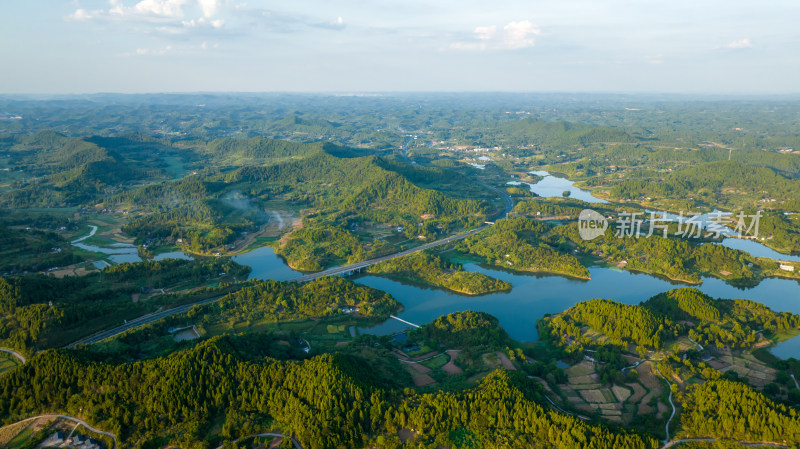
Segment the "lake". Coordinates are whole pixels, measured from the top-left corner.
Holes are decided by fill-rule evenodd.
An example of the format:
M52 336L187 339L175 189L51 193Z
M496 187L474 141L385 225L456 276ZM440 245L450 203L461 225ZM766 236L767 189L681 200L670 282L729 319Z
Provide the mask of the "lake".
M491 269L473 264L464 264L465 269L486 274L510 282L513 286L512 291L472 297L457 294L442 290L411 285L376 276L365 276L354 280L359 283L387 291L404 304L405 308L397 317L416 324L425 324L442 315L456 311L471 310L487 312L498 318L500 323L512 338L521 341L537 341L536 320L547 314L558 313L580 302L594 298L608 298L627 304L637 304L659 293L688 285L673 282L648 275L604 267L589 267L591 280L578 280L548 275L529 275ZM744 289L731 286L716 278L704 278L703 283L696 288L715 298L737 298L753 300L764 304L774 310L800 313L800 282L781 279L766 279L754 288ZM362 331L381 335L390 334L407 327L398 321L390 320L377 326Z
M554 176L547 172L542 170L529 172L532 174L544 177L536 183L529 183L518 181L513 181L506 183L509 185L525 185L529 186L530 191L541 197L563 197L563 192L569 191L569 198L572 198L584 201L588 203L607 203L607 201L593 196L589 191L578 188L574 186L574 182L568 179Z
M430 322L439 317L456 311L471 310L487 312L498 318L502 327L516 340L526 342L538 340L536 321L545 315L558 313L580 302L594 298L606 298L629 304L637 304L659 293L686 285L645 274L634 273L607 267L589 267L591 280L579 280L553 275L535 275L490 268L473 263L463 265L467 271L479 272L512 283L512 291L478 296L467 296L440 289L405 283L377 276L367 275L354 278L355 282L388 292L404 305L404 310L396 315L400 318L419 325ZM753 288L734 287L716 278L704 278L698 289L716 298L737 298L748 299L762 303L774 310L800 313L800 282L783 279L766 279ZM245 254L234 256L233 261L252 268L250 278L284 281L299 277L302 273L292 269L269 247L262 247ZM106 247L84 244L81 239L72 244L85 249L109 255L109 259L116 263L141 261L134 245L117 244ZM796 260L778 253L755 241L726 238L721 244L746 251L757 256ZM407 329L407 324L391 319L374 327L359 330L363 333L387 335ZM772 350L780 357L800 357L800 337L782 343ZM159 254L155 259L191 257L179 251Z
M775 260L788 261L800 261L800 256L786 255L778 252L757 241L737 238L725 238L720 244L729 248L741 250L750 254L756 257L767 257Z
M785 340L770 348L770 352L777 357L782 359L795 358L800 359L800 335L799 335L786 340Z
M292 269L286 264L284 260L277 255L271 247L261 247L247 253L239 255L233 257L232 260L240 264L251 267L252 271L249 278L258 279L271 279L281 281L289 280L303 275L303 273Z
M468 271L479 272L510 282L513 286L512 291L476 296L467 296L440 289L405 283L377 276L368 275L352 278L355 282L388 292L404 305L404 310L396 315L400 318L419 325L427 323L442 315L465 310L483 311L495 315L512 338L524 342L537 340L536 320L548 313L558 313L581 301L596 298L609 298L628 304L637 304L659 293L686 285L651 276L605 267L589 267L591 280L580 280L551 275L533 275L489 268L468 262L464 266ZM716 278L706 278L697 288L715 298L739 298L753 300L764 304L774 310L800 313L800 282L783 279L766 279L753 288L735 288ZM283 280L291 279L302 274L290 268L267 246L233 258L237 262L252 267L251 278ZM391 319L374 327L359 330L363 333L386 335L405 330L408 326L399 321Z

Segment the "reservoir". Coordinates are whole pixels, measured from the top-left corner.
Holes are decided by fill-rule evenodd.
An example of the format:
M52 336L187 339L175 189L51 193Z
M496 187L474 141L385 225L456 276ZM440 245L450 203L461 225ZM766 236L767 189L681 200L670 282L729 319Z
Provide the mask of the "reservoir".
M420 325L428 323L440 316L457 311L470 310L487 312L498 318L500 323L512 338L524 342L537 341L536 321L545 315L558 313L580 302L594 298L606 298L629 304L637 304L659 293L688 285L647 275L606 267L589 267L591 280L578 280L555 275L535 275L488 268L474 263L468 263L463 265L467 271L480 272L513 284L512 291L476 296L467 296L441 289L405 283L373 275L366 275L353 278L355 282L385 291L403 304L404 309L396 315L401 319ZM800 282L783 279L764 279L757 286L750 288L735 287L715 278L704 278L703 283L696 288L715 298L748 299L762 303L774 310L800 313ZM263 247L246 254L233 257L236 262L252 267L251 278L286 280L302 275L288 267L270 248ZM363 333L387 335L404 330L408 326L399 321L391 319L371 328L359 329Z
M405 283L373 275L365 275L352 278L355 282L385 291L402 303L405 308L396 315L401 319L420 325L428 323L441 316L458 311L471 310L487 312L498 318L502 327L516 340L524 342L537 341L536 321L546 315L558 313L582 301L597 298L606 298L629 304L637 304L659 293L688 285L653 276L626 271L613 267L594 266L589 268L591 280L580 280L554 275L531 274L491 268L474 263L467 263L463 265L467 271L479 272L512 283L512 291L476 296L468 296L441 289ZM696 288L715 298L735 298L748 299L764 304L773 310L800 314L800 282L784 279L764 279L757 286L749 288L734 287L717 278L704 278L703 283ZM302 273L292 269L269 247L262 247L245 254L234 256L234 261L252 268L250 278L284 281L299 277ZM92 251L106 254L113 263L140 261L137 250L133 245L119 244L102 247L86 244L79 238L73 245ZM771 257L782 260L798 260L798 257L781 255L756 241L726 238L719 244L748 252L756 256ZM388 335L405 329L407 325L391 319L372 328L360 329L362 333ZM800 357L800 337L783 342L772 350L780 357ZM160 254L156 259L189 257L182 252Z
M574 182L568 179L554 176L546 171L533 171L529 173L531 174L544 177L536 183L529 183L517 181L508 182L509 185L527 185L531 191L541 197L562 197L565 191L569 191L569 198L572 198L584 201L588 203L607 203L607 201L593 196L589 191L578 188L574 186Z

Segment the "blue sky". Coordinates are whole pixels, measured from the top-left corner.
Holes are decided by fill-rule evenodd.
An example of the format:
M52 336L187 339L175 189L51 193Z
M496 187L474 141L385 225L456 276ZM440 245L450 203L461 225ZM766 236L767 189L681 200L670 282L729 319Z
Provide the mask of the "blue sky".
M427 0L278 1L238 0L0 0L0 93L175 92L212 91L317 92L418 91L647 92L716 93L800 93L800 1L676 0L523 0L519 1Z

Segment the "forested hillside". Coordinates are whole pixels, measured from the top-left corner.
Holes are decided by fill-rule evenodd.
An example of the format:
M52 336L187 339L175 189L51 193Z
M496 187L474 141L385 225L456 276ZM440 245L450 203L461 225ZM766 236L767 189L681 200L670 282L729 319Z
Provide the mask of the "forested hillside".
M204 150L206 156L221 164L233 166L250 165L272 163L293 158L300 158L321 150L325 144L308 144L257 137L246 139L237 139L231 138L217 139L208 143Z
M14 183L14 189L0 194L0 203L8 207L53 207L74 206L92 203L106 196L130 187L129 183L146 179L164 177L166 172L153 160L151 151L160 148L158 144L146 139L136 142L129 139L99 139L67 137L52 131L44 131L37 134L19 139L18 143L7 150L14 171L20 173L20 179Z
M465 439L484 446L518 448L553 444L578 448L657 448L657 442L651 438L584 423L576 418L543 408L537 386L523 376L499 372L489 375L478 387L461 393L441 393L420 395L390 391L351 378L335 356L326 355L300 362L283 362L242 350L241 338L228 337L201 343L196 347L153 360L125 363L103 361L82 353L60 351L41 354L0 380L0 415L6 420L43 411L86 415L89 421L119 435L123 448L170 444L200 448L204 441L220 442L269 429L293 435L308 449L375 446L385 448L398 447L397 429L412 428L429 444L460 444ZM41 388L18 388L20 384L37 385ZM221 423L221 429L212 430L215 422Z
M476 295L511 289L511 284L488 276L482 273L468 272L460 265L447 263L441 257L425 252L419 252L406 256L393 259L371 266L368 272L403 279L411 280L445 288L457 292L472 295Z
M661 229L654 229L652 236L646 237L645 227L641 229L645 234L633 236L623 233L617 234L621 225L619 221L616 226L612 224L601 237L590 240L586 240L580 237L577 223L555 227L552 233L567 238L577 247L614 265L622 265L625 269L661 275L671 279L692 283L701 283L703 275L722 278L734 284L749 285L757 284L761 277L757 270L758 260L745 252L713 244L703 244L699 239L685 238L669 234L664 238ZM688 237L693 231L685 231Z
M800 328L800 315L784 312L775 312L762 304L742 299L714 299L693 288L682 288L672 290L655 296L639 305L626 305L610 300L595 299L580 303L555 316L542 320L543 328L547 335L560 345L569 348L610 344L622 347L632 343L638 347L658 349L682 336L687 336L697 343L718 348L752 348L757 344L769 343L768 339L780 333Z
M800 444L800 417L797 410L776 403L750 387L741 383L724 380L714 380L690 387L682 396L682 404L684 408L681 418L683 429L690 437L712 437L750 442L768 442L777 441L789 445Z
M645 307L636 305L632 306L621 304L610 300L594 299L589 301L580 303L547 321L548 332L554 337L570 344L572 340L582 343L589 343L593 340L583 335L583 327L586 326L610 338L613 344L624 345L630 342L642 347L651 347L659 350L667 336L667 330L672 323L654 314Z
M154 184L117 195L112 201L121 204L131 204L145 208L145 212L131 219L122 229L139 241L174 242L181 240L184 247L194 252L209 253L231 243L244 232L255 232L269 218L264 205L267 201L280 202L290 208L304 208L313 212L303 219L303 227L290 235L276 250L296 269L315 270L337 263L360 260L387 253L382 242L355 235L350 228L356 223L387 228L401 227L410 238L420 235L434 239L444 231L474 227L486 219L490 209L486 203L472 199L456 199L436 190L420 188L400 173L409 173L418 182L424 182L424 170L400 170L394 164L375 156L360 157L342 148L327 144L301 144L260 138L245 140L226 139L209 144L221 151L222 157L235 155L239 167L227 173L212 172L187 177L173 182Z
M800 364L794 339L800 332L796 295L800 264L787 254L800 253L800 105L795 98L701 98L676 96L537 94L425 94L207 94L39 96L0 96L0 349L14 350L0 354L0 424L17 423L17 437L0 430L0 447L33 449L47 433L19 421L41 413L66 413L117 435L121 448L254 449L290 446L289 438L242 438L266 431L290 436L307 449L660 448L663 440L701 438L686 447L733 447L742 442L800 447ZM668 223L664 237L649 211L762 213L758 239L726 240ZM419 248L434 241L439 245L356 270L303 283L298 271L313 272ZM588 241L581 237L578 216L588 208L609 220L606 234ZM623 230L630 213L643 220L640 229Z
M201 290L193 294L156 294L148 302L134 302L131 295L154 289L203 284L210 278L224 279L245 278L250 269L237 264L230 260L209 260L199 261L177 260L166 260L121 264L109 267L100 272L80 277L55 278L41 275L18 277L0 277L0 346L11 347L26 353L52 347L62 347L81 337L106 327L111 323L121 323L125 320L151 312L161 307L192 301L208 293ZM227 292L226 287L210 291L219 295Z
M534 272L547 272L582 278L589 278L589 272L572 254L565 253L564 247L560 247L551 240L543 237L552 229L549 225L536 222L523 217L519 217L501 221L480 235L468 238L456 247L459 251L479 256L485 259L486 263L514 270Z
M699 164L668 175L662 179L630 179L615 185L611 190L611 194L617 199L637 200L641 197L648 197L666 199L678 199L689 198L699 205L715 205L729 208L742 207L756 207L764 202L776 202L778 206L787 205L791 208L796 197L796 193L800 187L800 181L785 176L768 167L756 167L737 161L719 161Z

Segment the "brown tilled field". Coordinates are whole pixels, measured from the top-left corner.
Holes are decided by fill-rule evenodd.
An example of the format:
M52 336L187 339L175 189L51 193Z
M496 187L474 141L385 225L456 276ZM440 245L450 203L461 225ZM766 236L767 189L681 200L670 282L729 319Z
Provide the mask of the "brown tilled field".
M418 387L430 385L436 382L433 378L426 374L422 374L417 376L413 377L414 384Z
M408 365L413 369L419 373L421 374L425 374L430 373L431 369L421 364L417 363L409 363Z
M631 403L638 403L647 392L641 384L637 383L626 383L625 385L633 389L633 394L627 399Z
M570 377L576 377L588 375L594 373L594 363L587 360L584 360L577 364L570 367L565 370L565 373Z
M510 370L516 370L516 368L506 354L498 351L496 354L503 368Z
M459 374L464 371L454 363L454 361L460 351L458 350L447 350L446 352L450 357L449 362L442 367L442 370L446 372L447 374L452 375Z
M578 392L585 401L589 403L596 404L605 403L606 399L601 390L597 389L593 389L589 390L582 390Z
M615 385L611 388L617 400L621 403L626 401L631 395L631 391L627 388Z

